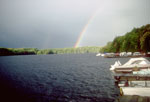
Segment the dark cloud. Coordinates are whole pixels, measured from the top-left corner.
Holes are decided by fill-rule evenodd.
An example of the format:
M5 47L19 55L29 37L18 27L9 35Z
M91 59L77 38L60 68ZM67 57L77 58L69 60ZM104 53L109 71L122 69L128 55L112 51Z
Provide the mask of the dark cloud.
M99 45L101 46L116 36L116 34L123 34L128 31L130 31L132 27L137 27L145 24L150 23L150 15L148 10L150 9L149 5L150 1L148 0L132 0L134 1L129 0L123 1L125 0L118 1L120 0L107 0L109 1L101 0L44 0L12 0L14 1L6 0L0 0L0 46L5 47L24 47L47 48L56 48L69 47L73 47L80 33L84 27L87 23L91 15L98 9L100 9L95 17L89 25L87 30L84 35L84 38L82 39L81 46L95 45Z

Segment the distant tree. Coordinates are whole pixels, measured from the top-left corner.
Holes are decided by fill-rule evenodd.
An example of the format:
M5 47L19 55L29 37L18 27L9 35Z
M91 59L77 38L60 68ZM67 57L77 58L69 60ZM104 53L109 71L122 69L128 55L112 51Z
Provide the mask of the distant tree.
M102 48L101 51L102 52L108 52L106 51L113 52L125 52L123 51L128 52L128 51L133 52L138 51L142 52L146 52L150 51L150 24L148 24L139 28L134 28L129 32L128 32L123 36L119 36L115 37L111 44L107 43L107 45Z
M144 52L146 52L150 51L150 32L146 32L141 38L140 40L141 44L140 42L141 46L141 50L142 48Z

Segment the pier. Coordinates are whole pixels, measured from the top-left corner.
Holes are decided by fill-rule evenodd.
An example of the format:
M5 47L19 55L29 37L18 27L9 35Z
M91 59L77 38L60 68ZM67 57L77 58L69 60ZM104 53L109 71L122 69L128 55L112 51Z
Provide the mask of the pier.
M145 76L143 75L130 75L122 76L124 75L120 76L122 75L119 76L115 75L117 76L114 76L114 80L115 79L118 81L150 81L150 75Z

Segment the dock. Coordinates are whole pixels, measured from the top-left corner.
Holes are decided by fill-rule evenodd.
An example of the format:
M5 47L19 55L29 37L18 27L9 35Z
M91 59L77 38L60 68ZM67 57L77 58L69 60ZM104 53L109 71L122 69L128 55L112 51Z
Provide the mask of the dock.
M150 102L150 97L145 96L131 95L122 95L124 96L120 96L114 101L117 102Z
M115 78L114 79L118 80L119 81L127 81L125 80L132 81L148 81L149 80L150 82L150 75L144 76L145 75L141 76L143 75L139 76L141 75L136 75L124 76L120 76L122 75L118 76L117 75L113 77Z

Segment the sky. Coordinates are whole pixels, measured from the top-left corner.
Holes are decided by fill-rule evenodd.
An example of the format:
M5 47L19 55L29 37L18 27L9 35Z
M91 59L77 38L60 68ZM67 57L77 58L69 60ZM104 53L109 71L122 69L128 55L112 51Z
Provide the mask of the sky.
M77 47L86 46L104 46L108 42L113 40L116 36L120 36L130 31L135 27L140 27L143 25L150 24L150 0L0 0L0 47L19 48L59 48L63 48L74 47L74 46L79 38L80 41ZM82 34L82 38L78 37Z

